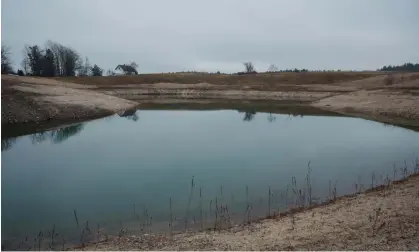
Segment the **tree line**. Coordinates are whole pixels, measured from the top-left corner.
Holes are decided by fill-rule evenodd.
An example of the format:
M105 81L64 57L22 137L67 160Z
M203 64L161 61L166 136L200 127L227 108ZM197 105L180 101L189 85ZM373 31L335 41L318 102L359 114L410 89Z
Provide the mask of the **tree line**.
M10 59L10 49L6 46L2 44L1 51L1 74L12 74L49 77L54 77L59 76L63 77L70 76L103 76L104 70L96 64L92 66L88 58L82 58L77 51L70 47L48 40L44 47L36 45L27 45L24 49L24 58L21 64L22 69L18 69L18 72L13 72L12 63ZM109 76L116 75L115 70L120 70L126 75L138 75L138 65L134 62L127 64L118 64L113 71L111 68L105 73ZM396 71L419 72L419 64L407 63L399 66L384 66L376 71ZM288 69L280 70L275 64L271 64L266 72L270 73L281 72L312 72L314 71L306 69ZM250 74L256 74L257 72L252 62L244 62L244 71L235 73L239 75ZM325 71L335 71L333 70L322 70ZM313 72L321 72L320 70ZM217 74L221 74L218 70Z
M104 70L96 64L91 65L89 60L87 57L83 58L77 51L70 47L48 40L44 47L37 45L27 45L24 49L24 57L21 63L21 69L18 69L16 73L19 75L23 75L47 77L85 76L101 76L104 74ZM2 45L1 51L2 61L2 74L15 74L12 67L12 63L10 59L10 49L6 46ZM134 61L129 64L119 64L114 70L121 70L125 75L138 74L137 70L138 66ZM114 75L117 73L110 69L107 72L108 75Z
M419 72L419 65L417 62L416 64L410 63L405 63L405 64L397 66L396 65L394 66L388 65L390 66L384 66L378 71L398 71L415 72Z

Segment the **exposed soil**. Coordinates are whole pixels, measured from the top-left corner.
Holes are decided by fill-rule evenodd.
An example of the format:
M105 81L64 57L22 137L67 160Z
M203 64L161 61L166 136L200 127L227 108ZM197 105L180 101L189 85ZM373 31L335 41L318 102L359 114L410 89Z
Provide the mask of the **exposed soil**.
M107 241L88 245L84 250L396 250L419 250L419 175L413 175L406 180L386 186L382 186L368 192L339 198L336 201L309 209L303 209L294 213L290 212L281 216L223 230L185 233L170 235L157 235L127 236L111 239Z
M386 81L389 75L378 72L336 72L334 73L294 73L262 74L243 76L208 74L164 74L129 76L97 77L45 78L10 76L2 76L2 133L8 135L25 134L28 128L46 128L40 125L58 125L101 117L135 107L143 107L145 103L149 109L154 103L158 108L162 103L176 107L180 104L195 104L200 103L202 107L214 107L223 104L227 110L245 102L254 103L266 102L272 104L272 108L280 104L312 106L322 110L409 127L419 127L419 73L404 73L392 74L392 82L390 86ZM25 128L25 131L18 130L13 134L9 134L14 128Z
M312 105L320 108L332 110L340 113L388 123L396 123L404 125L419 126L419 96L412 93L406 93L405 91L397 90L381 89L379 90L362 90L334 96L319 100L318 102L314 102Z
M51 126L55 126L102 117L113 113L131 108L139 103L131 101L97 92L86 89L83 85L68 83L42 78L38 78L7 76L2 76L1 94L2 104L2 136L13 136L27 133L33 131L42 130Z

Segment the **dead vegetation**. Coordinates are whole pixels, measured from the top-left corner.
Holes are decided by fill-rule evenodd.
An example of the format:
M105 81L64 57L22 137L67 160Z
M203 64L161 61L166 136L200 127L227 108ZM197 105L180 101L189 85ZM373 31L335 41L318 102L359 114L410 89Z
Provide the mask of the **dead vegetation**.
M199 232L180 233L170 237L160 234L151 234L140 236L129 236L111 240L93 245L89 245L84 249L113 250L414 250L419 248L419 225L418 221L419 215L419 177L416 173L400 181L390 182L371 189L364 193L359 193L334 199L328 203L309 207L292 209L288 212L279 214L274 217L252 222L244 225L227 226L223 229L215 229Z
M257 200L246 184L243 188L244 204L237 205L233 194L230 202L226 197L223 185L209 201L209 211L204 213L203 191L200 186L198 195L194 177L192 177L188 197L185 216L174 216L171 197L167 209L167 226L160 232L156 232L152 214L145 203L142 215L137 212L137 206L133 204L134 225L126 226L130 221L119 220L119 228L110 230L107 222L97 224L96 231L89 221L80 218L75 208L73 212L76 231L69 237L64 235L54 224L51 229L39 231L36 236L22 239L16 246L8 245L7 249L21 250L70 249L105 250L286 250L294 249L303 250L404 250L418 248L419 244L418 234L419 202L419 159L417 158L410 163L406 161L400 166L395 165L391 174L378 174L373 172L365 185L358 176L353 193L342 196L338 195L338 182L329 180L328 195L317 197L318 192L313 192L311 177L313 169L308 161L306 175L302 181L297 181L296 177L291 178L291 185L278 190L267 184L267 194ZM200 204L191 204L194 200ZM194 210L192 205L198 205ZM163 219L160 224L166 223Z
M283 73L262 73L250 75L237 75L221 74L199 73L171 73L149 74L142 74L135 76L120 76L98 77L76 77L54 78L58 80L88 85L103 86L114 85L137 84L173 83L186 84L208 83L216 85L222 85L233 86L238 85L242 86L251 85L258 85L265 88L274 87L277 85L285 85L290 84L294 85L315 84L335 84L341 82L345 82L364 79L371 77L385 75L385 73L379 72L314 72L292 73L285 72Z

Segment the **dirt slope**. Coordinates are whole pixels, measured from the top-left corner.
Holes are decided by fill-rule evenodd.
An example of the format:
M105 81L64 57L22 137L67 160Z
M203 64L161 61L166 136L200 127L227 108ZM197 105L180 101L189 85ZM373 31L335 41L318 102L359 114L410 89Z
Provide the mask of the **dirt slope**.
M273 105L282 104L302 104L337 113L406 126L419 127L419 73L392 74L392 85L386 85L387 74L373 72L337 72L335 73L296 73L262 74L243 76L207 74L165 74L105 77L77 77L54 79L2 75L2 125L22 125L26 123L55 122L71 122L104 116L145 103L150 104L197 102L202 100L201 104L219 103L221 99L231 104L246 101L270 101Z
M63 121L83 120L113 113L130 108L137 105L139 103L108 95L90 90L83 85L56 81L50 79L40 78L22 77L2 75L2 125L11 124L36 123L52 120Z

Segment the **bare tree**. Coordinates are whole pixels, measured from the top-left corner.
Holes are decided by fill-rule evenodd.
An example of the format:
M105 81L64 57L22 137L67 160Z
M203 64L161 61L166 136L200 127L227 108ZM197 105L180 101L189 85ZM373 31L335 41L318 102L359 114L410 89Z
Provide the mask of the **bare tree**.
M80 67L78 71L78 76L89 76L91 73L92 68L89 61L88 57L86 57L84 63L82 59L80 59L79 63Z
M60 44L49 40L49 41L46 42L46 48L48 48L52 51L54 55L55 61L56 74L59 76L64 76L64 63L65 51L64 47Z
M272 112L271 114L270 112L267 118L269 122L272 122L276 120L276 118L273 114L272 116Z
M12 63L10 59L10 50L8 46L2 45L1 48L1 73L4 74L10 73L14 71L13 70L11 65Z
M30 74L30 70L29 59L26 57L25 56L21 63L21 67L22 67L25 74L26 75Z
M248 73L254 72L255 70L253 63L249 61L250 62L247 62L243 63L245 67L245 71Z
M107 72L107 76L115 76L116 75L114 71L110 69L108 69Z
M271 64L268 69L268 72L277 72L278 71L278 67L274 64Z
M54 56L55 62L56 74L60 76L75 76L76 72L80 70L81 64L80 55L73 49L52 41L47 41L45 48L51 50Z
M43 69L44 54L44 50L37 45L34 45L30 46L26 45L25 48L25 61L28 62L29 68L30 73L35 76L41 76L43 72L44 68Z

